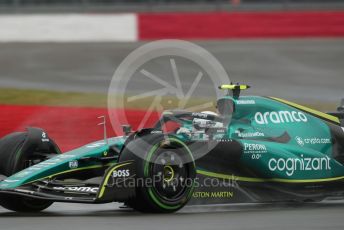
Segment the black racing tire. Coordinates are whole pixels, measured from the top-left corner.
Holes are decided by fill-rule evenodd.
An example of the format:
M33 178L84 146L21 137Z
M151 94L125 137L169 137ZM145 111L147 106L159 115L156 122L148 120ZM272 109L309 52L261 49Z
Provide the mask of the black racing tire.
M22 151L24 144L30 149L30 144L26 143L28 136L28 132L17 132L8 135L0 139L0 173L8 177L26 168L27 167L26 163L30 158L32 151ZM16 196L1 194L0 197L0 205L6 209L18 212L38 212L43 210L51 206L53 202L49 201ZM60 153L60 151L54 142L52 141L54 149L56 150L56 153ZM31 129L35 132L40 132L40 129Z
M192 153L185 143L174 137L170 137L166 138L161 135L153 135L153 134L137 138L128 143L121 153L119 161L135 160L137 178L144 180L137 180L136 189L136 197L126 202L126 204L138 211L148 213L170 213L175 212L185 206L190 199L194 190L196 173L195 164Z
M19 212L39 212L44 210L51 206L54 202L49 201L30 198L13 196L9 195L2 195L0 196L1 198L0 205L5 208L12 211Z
M8 135L4 137L0 140L0 173L8 177L12 175L20 170L20 166L14 167L14 162L16 158L16 157L20 150L23 145L26 138L26 134L23 132L17 132Z

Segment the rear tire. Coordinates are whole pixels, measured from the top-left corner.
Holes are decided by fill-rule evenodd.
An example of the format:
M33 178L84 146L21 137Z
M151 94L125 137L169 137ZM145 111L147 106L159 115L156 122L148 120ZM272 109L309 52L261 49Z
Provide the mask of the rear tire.
M39 143L33 142L29 139L29 135L31 135L30 138L34 135L46 135L44 131L40 129L35 128L31 128L26 132L19 132L10 134L4 137L0 141L0 173L8 177L28 167L26 163L32 157L32 153L41 147ZM43 210L47 208L53 204L53 202L48 201L16 196L1 194L0 197L0 205L7 209L18 212L38 212ZM44 143L44 145L48 145L48 150L53 151L57 154L61 152L60 151L54 142L51 139L49 143Z
M149 135L130 142L121 153L120 161L130 160L134 160L136 164L136 168L137 178L143 179L138 184L136 188L136 197L125 203L139 212L158 213L169 213L174 212L184 207L191 197L194 189L194 181L196 173L194 160L191 152L187 146L181 141L173 137L165 139L161 136L153 135Z

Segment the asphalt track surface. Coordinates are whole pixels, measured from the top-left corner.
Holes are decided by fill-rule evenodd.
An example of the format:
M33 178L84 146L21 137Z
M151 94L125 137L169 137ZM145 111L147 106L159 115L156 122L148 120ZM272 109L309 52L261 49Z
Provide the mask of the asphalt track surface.
M338 201L326 201L316 204L268 204L260 205L252 204L198 207L187 207L174 214L162 215L141 214L133 211L120 209L118 204L96 205L56 204L40 214L20 214L8 211L0 208L0 229L12 230L71 229L75 230L82 229L119 229L123 230L186 229L190 230L197 229L262 229L266 230L287 229L331 229L338 230L344 228L344 202ZM327 102L336 102L344 96L344 39L314 39L300 40L288 39L286 40L254 40L218 42L199 42L198 44L205 48L218 58L230 74L233 81L238 81L248 83L254 86L251 90L251 94L270 95L296 100L313 100ZM6 87L106 93L113 73L118 65L127 55L141 44L133 43L108 43L24 44L2 43L0 47L0 87ZM149 87L149 83L139 80L136 84L142 87ZM207 85L200 85L205 95ZM191 82L192 78L185 77L182 81ZM187 70L187 65L182 67Z
M34 230L47 229L52 230L71 229L75 230L94 229L100 230L107 229L134 230L132 229L149 230L174 230L178 229L197 230L223 229L225 230L238 229L242 230L247 229L267 230L286 229L295 229L300 230L307 229L318 230L329 229L338 230L343 229L344 225L343 216L344 206L344 202L329 201L313 204L246 204L198 207L189 206L174 214L162 214L158 215L137 213L131 210L121 209L116 204L96 205L55 204L44 212L40 213L19 214L5 210L0 208L0 229L13 230L25 229L26 230Z
M303 101L338 102L340 98L344 97L344 39L305 39L257 40L197 42L197 44L206 49L215 56L226 69L232 81L247 83L253 86L249 93L253 94L280 97L287 99ZM65 91L94 92L106 93L114 72L124 58L143 43L35 43L1 43L0 48L0 87L43 89ZM191 84L195 78L195 74L190 74L189 63L178 62L178 66L183 84ZM134 85L130 90L134 93L151 87L151 83L143 78L137 78ZM208 83L201 83L198 87L198 93L207 96L209 87ZM162 66L159 62L151 71L155 73ZM163 67L162 71L167 72Z

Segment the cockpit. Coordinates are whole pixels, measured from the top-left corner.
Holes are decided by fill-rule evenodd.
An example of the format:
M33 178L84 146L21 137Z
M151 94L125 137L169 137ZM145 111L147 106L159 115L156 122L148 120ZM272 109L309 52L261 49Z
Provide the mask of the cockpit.
M181 135L189 139L207 139L216 137L221 139L227 132L228 127L234 110L234 103L231 99L227 98L222 98L217 101L217 113L212 111L192 112L185 111L181 110L175 110L165 111L161 116L159 120L155 123L154 129L161 130L165 133L174 133L178 135Z
M192 112L181 110L170 110L163 112L160 118L156 123L154 127L155 130L160 130L164 133L173 133L193 140L206 139L223 139L225 135L228 135L228 131L231 120L236 108L235 109L236 104L234 100L239 97L241 91L250 87L246 85L223 85L218 88L225 90L228 90L228 94L224 97L220 98L216 103L216 112L210 111L196 112Z

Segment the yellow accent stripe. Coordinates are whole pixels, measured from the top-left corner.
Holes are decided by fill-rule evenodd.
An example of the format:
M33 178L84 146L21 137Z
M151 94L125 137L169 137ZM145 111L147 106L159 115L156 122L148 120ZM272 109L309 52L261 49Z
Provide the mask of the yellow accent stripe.
M299 109L315 115L321 117L339 124L340 122L339 118L336 117L319 111L303 106L286 100L278 98L272 97L270 97L270 98L283 103Z
M249 86L247 85L222 85L218 88L222 89L226 89L233 90L239 86L240 88L240 90L244 90L249 88Z
M333 181L340 180L344 179L344 176L328 178L318 179L291 179L271 178L258 178L242 177L233 175L229 175L217 173L210 172L201 170L197 170L197 173L205 176L218 178L222 179L226 179L239 181L248 182L272 182L291 183L305 183L324 182L328 182Z
M112 163L108 163L110 164L102 165L98 165L85 167L81 168L73 169L61 172L54 174L44 177L25 183L25 185L29 183L33 183L40 180L47 178L51 178L59 175L68 173L76 171L86 170L90 169L106 167L113 165Z
M119 168L125 166L129 164L132 164L132 162L128 162L128 163L118 165L111 169L107 174L101 187L101 189L98 195L98 198L100 198L104 195L105 189L105 187L108 182L109 178L113 172L114 171Z

